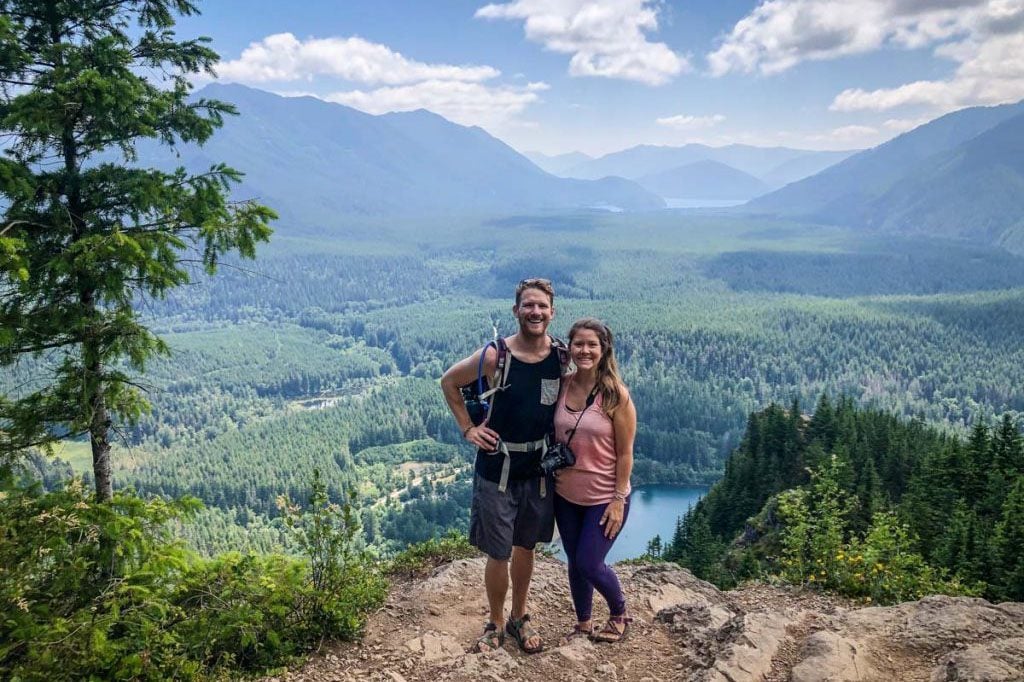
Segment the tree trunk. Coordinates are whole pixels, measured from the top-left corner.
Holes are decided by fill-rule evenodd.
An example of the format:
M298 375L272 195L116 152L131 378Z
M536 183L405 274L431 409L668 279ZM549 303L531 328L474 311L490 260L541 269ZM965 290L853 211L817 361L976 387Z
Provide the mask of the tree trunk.
M83 402L88 405L90 418L88 427L92 452L96 497L98 502L109 502L112 498L112 469L110 455L111 448L109 438L111 423L104 396L104 369L100 354L99 341L96 337L95 323L96 315L91 290L82 294L82 303L88 314L95 321L88 330L82 344L82 357L85 380L83 384Z
M111 423L101 390L97 390L92 397L91 401L92 417L89 430L93 461L93 469L95 480L96 499L100 502L109 502L112 498L112 468L110 456L111 446L109 440L109 434ZM101 367L97 366L95 371L102 371ZM90 373L94 369L89 368Z

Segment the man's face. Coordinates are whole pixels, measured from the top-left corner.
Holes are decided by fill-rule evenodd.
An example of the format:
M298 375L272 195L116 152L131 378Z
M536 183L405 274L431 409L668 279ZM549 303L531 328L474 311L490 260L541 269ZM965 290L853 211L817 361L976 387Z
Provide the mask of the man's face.
M528 288L522 291L519 303L513 307L513 312L519 323L520 333L526 336L542 336L546 334L547 328L554 315L554 308L548 296L544 291L534 288Z

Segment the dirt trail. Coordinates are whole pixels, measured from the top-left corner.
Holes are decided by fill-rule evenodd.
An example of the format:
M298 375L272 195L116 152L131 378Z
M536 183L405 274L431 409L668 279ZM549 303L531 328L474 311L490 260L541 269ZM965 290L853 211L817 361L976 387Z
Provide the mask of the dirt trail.
M560 636L570 630L574 621L563 565L552 558L538 557L530 602L532 617L548 648L543 653L527 656L509 639L502 650L485 654L465 653L486 621L486 604L482 588L483 558L469 559L442 566L426 579L396 581L385 606L371 618L363 641L328 647L300 668L272 679L296 681L382 680L386 682L445 682L532 680L539 682L696 681L893 682L952 682L957 680L1024 681L1024 603L993 605L979 599L933 597L892 607L856 608L844 599L761 584L725 593L673 565L616 566L635 618L628 639L615 645L594 644L582 639L557 647ZM595 620L606 616L602 599L595 597Z

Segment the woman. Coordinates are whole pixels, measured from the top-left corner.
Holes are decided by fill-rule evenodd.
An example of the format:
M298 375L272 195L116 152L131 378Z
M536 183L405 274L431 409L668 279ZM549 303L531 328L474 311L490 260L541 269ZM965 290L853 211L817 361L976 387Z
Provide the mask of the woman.
M605 563L605 558L622 528L628 515L634 437L636 429L636 412L627 389L620 379L614 354L612 332L601 322L591 317L575 322L569 333L569 349L577 370L566 382L556 408L554 422L556 439L570 447L576 457L576 465L558 470L556 480L555 517L567 556L569 583L578 623L563 641L586 635L598 642L618 642L626 636L630 620L626 614L626 602L617 576ZM593 593L595 588L608 603L610 618L600 630L595 631L592 622Z

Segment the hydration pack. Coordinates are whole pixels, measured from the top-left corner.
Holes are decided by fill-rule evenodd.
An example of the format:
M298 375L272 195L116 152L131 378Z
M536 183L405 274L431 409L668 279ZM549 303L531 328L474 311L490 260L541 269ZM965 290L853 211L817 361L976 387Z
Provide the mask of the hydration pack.
M484 424L489 418L496 396L508 386L507 380L510 366L510 353L504 338L496 337L481 349L476 380L460 388L468 413L474 425ZM571 371L571 361L567 346L559 339L550 336L552 348L557 354L563 377ZM484 362L489 347L494 347L497 353L496 371L489 379L485 388Z

